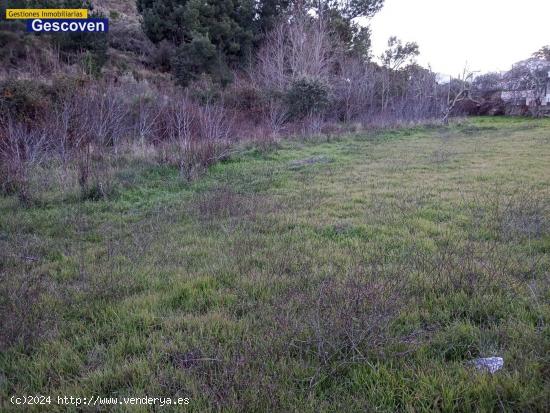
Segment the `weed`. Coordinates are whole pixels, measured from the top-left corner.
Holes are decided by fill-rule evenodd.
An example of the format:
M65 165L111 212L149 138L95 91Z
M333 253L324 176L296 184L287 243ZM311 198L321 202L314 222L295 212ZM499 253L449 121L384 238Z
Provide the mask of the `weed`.
M298 140L283 142L268 156L252 147L227 161L201 170L200 178L181 184L179 154L168 137L153 142L144 125L144 145L125 147L119 139L116 158L108 149L90 157L89 189L99 182L90 203L80 200L76 159L41 164L29 175L67 175L67 189L42 185L32 178L31 197L46 201L21 207L15 194L0 197L0 312L2 355L0 359L0 397L7 399L14 394L96 394L102 396L145 394L190 397L192 411L333 411L337 410L422 411L547 411L548 285L548 147L539 144L549 129L546 120L480 119L470 121L478 129L469 135L450 125L442 142L440 128L379 129L374 134L343 136L336 140ZM471 369L472 358L503 356L504 368L490 377ZM431 156L436 152L461 153L441 162ZM533 122L540 126L524 133L519 126ZM147 157L163 156L162 165ZM300 159L297 171L288 166Z

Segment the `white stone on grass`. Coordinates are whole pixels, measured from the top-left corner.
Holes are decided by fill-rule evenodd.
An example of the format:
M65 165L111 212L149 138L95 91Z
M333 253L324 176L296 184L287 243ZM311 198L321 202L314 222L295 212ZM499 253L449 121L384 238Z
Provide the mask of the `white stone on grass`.
M483 370L493 374L502 368L504 364L503 358L499 357L490 357L488 358L479 358L472 361L472 364L479 370Z

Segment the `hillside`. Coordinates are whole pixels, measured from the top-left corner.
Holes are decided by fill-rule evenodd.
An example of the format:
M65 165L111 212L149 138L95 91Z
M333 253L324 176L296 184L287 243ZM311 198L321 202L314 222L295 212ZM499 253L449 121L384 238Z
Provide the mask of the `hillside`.
M135 1L131 0L116 1L108 0L94 0L92 4L92 12L101 14L109 19L108 47L106 51L105 65L101 69L101 77L107 80L117 79L135 82L146 80L171 83L171 76L155 67L154 61L156 49L152 42L147 38L142 29ZM21 22L8 22L6 26L0 26L0 44L3 50L0 54L0 81L4 78L33 79L47 83L51 82L52 77L63 75L73 76L82 75L83 69L82 57L70 58L59 53L57 41L60 35L39 35L25 33L24 27Z

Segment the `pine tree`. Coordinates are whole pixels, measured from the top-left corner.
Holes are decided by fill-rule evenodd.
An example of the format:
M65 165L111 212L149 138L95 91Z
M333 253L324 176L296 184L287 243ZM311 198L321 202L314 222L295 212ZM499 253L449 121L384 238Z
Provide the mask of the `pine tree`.
M370 17L382 7L383 0L353 0L344 2L336 0L137 0L138 9L143 17L143 28L148 37L156 43L169 41L173 46L174 54L172 61L172 68L180 84L186 85L192 80L204 74L210 75L213 80L224 83L230 78L229 73L232 68L241 67L248 63L253 53L260 45L265 36L286 13L315 11L318 17L327 20L336 41L347 46L350 52L361 56L368 57L370 45L370 31L358 25L354 20L359 17Z

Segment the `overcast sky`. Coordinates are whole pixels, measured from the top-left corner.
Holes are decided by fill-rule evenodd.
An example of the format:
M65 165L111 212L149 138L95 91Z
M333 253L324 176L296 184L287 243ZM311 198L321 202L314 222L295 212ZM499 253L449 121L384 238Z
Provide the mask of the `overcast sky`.
M461 72L466 62L471 70L478 70L482 72L508 70L513 63L528 57L542 46L550 44L550 0L385 0L384 8L370 22L373 32L373 48L375 56L379 56L385 48L389 37L395 35L404 41L415 41L419 44L421 54L418 61L425 65L429 63L436 72L455 75Z

